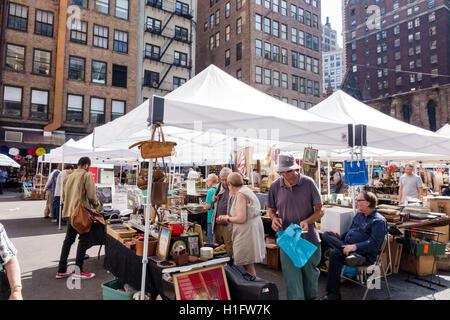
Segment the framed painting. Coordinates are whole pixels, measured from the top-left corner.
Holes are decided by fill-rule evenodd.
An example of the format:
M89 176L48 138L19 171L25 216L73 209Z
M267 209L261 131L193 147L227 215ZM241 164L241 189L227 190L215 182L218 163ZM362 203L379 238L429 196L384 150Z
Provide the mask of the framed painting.
M307 164L313 166L315 166L317 161L318 151L318 149L306 148L305 148L302 162L303 164Z
M169 247L170 243L172 230L168 228L161 227L159 233L159 238L156 251L156 256L165 260L167 260L169 251Z

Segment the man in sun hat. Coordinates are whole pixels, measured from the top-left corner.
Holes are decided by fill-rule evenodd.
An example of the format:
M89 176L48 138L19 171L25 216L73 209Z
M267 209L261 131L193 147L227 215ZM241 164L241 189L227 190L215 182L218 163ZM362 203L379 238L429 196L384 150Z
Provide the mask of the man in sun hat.
M318 231L316 227L315 222L320 220L323 215L321 195L313 179L295 171L300 168L295 162L295 158L290 155L280 154L276 170L281 176L270 186L268 198L268 203L269 213L272 219L272 228L277 232L285 229L292 223L299 225L305 232L302 237L317 246L318 248L305 265L301 268L297 268L287 254L282 250L280 250L280 257L283 275L286 284L288 300L315 300L318 296L318 280L320 273L318 267L321 257L320 240Z

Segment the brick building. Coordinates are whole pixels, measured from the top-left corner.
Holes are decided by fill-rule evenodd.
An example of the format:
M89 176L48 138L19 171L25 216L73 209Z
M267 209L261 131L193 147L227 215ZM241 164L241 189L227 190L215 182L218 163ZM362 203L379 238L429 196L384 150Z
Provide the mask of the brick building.
M40 1L24 0L7 1L1 0L4 13L0 25L5 34L2 38L2 64L0 102L0 141L2 145L24 148L37 147L52 148L60 145L70 138L76 139L91 133L95 126L108 122L135 108L140 89L136 85L138 66L138 40L137 36L139 20L132 18L139 14L138 1L120 0L44 0Z
M143 70L142 93L143 101L155 95L163 96L180 86L190 79L193 75L193 66L195 50L195 29L194 25L197 0L145 0L145 18L144 23L145 25L142 45L144 54L143 59Z
M279 99L304 109L309 108L321 101L322 92L321 43L321 5L319 0L236 0L211 0L198 8L197 15L196 74L213 64L253 87Z
M364 1L350 0L343 0L344 18L344 44L348 69L360 95L364 100L377 99L394 95L448 84L450 80L450 17L448 0L368 0Z

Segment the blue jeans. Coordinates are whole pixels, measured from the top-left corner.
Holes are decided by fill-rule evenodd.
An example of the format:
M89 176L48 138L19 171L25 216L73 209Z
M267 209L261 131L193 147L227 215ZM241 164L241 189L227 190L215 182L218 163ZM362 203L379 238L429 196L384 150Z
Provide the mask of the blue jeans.
M212 223L207 223L207 236L209 240L209 243L213 243L213 236L212 227Z
M52 208L52 215L53 219L59 219L60 205L60 196L55 196L53 197Z

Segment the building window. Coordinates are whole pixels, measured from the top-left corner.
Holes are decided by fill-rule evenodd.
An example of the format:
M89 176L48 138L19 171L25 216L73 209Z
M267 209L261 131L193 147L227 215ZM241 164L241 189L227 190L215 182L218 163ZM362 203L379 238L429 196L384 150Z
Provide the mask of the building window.
M280 12L279 11L279 0L272 0L272 11L276 13Z
M308 56L306 58L306 71L311 72L312 72L312 58Z
M129 2L129 0L116 0L115 15L117 17L123 19L128 20Z
M306 79L301 77L300 78L300 93L305 94L306 90Z
M96 61L94 60L92 61L91 72L91 82L94 83L99 84L106 85L107 62Z
M270 0L264 0L264 7L268 9L270 9L271 5Z
M230 63L230 49L229 49L225 51L225 66L228 66Z
M320 85L319 87L319 82L315 81L314 82L314 96L319 97L320 95L319 93L320 89L319 91Z
M220 32L217 32L215 35L215 47L218 48L220 44Z
M66 121L67 122L83 123L83 96L77 95L68 94L67 99Z
M127 86L127 66L125 66L113 64L112 73L112 86L126 88Z
M217 10L215 13L215 24L217 25L219 24L220 14L220 10Z
M48 96L49 92L48 91L36 90L31 90L31 98L30 115L30 119L37 120L48 120Z
M258 31L262 31L262 16L258 14L256 14L255 17L255 29Z
M288 50L284 48L282 48L281 51L281 60L282 64L283 64L287 65L288 63Z
M105 121L105 99L101 98L97 98L91 97L90 102L90 124L95 124L93 125L99 124L103 124Z
M214 24L214 14L211 14L210 17L210 27L213 28Z
M281 39L283 40L287 40L287 25L285 24L281 24Z
M51 72L51 52L37 49L34 49L33 66L33 73L38 75L49 76L50 76Z
M225 5L225 16L227 19L230 15L230 2L228 1Z
M188 40L188 29L177 26L175 26L175 39L180 41L187 42Z
M238 18L236 21L236 34L241 34L242 30L242 18Z
M314 14L313 15L313 22L312 26L315 28L318 28L318 16Z
M238 43L236 46L236 60L238 60L236 61L241 60L242 56L242 43Z
M35 32L35 34L51 37L53 37L53 17L54 17L52 12L44 11L37 9L36 10Z
M296 68L298 67L298 63L297 52L293 51L291 51L291 61L292 67Z
M294 75L292 75L292 82L291 80L292 90L294 91L298 91L298 76Z
M161 33L161 20L155 19L151 17L147 17L146 30L153 33L157 33L157 34Z
M287 1L285 0L281 0L281 13L283 16L287 16Z
M306 33L306 46L307 48L312 49L312 35L308 33Z
M277 71L273 71L273 86L277 88L280 87L280 73Z
M279 46L273 45L273 61L280 62L280 50Z
M77 57L71 56L70 55L69 60L68 79L71 80L80 81L84 81L85 79L85 60L86 59Z
M83 21L78 21L75 19L72 20L71 29L71 41L77 43L86 45L87 43L87 22Z
M434 40L430 42L430 50L433 50L437 48L437 40Z
M236 0L236 10L240 10L242 7L242 0Z
M174 75L173 80L173 90L174 90L181 86L185 83L186 83L186 79L184 78L182 78L176 77Z
M151 71L145 70L144 73L144 86L150 86L148 87L158 88L159 86L159 73Z
M297 7L295 5L291 4L291 19L297 20L295 19L297 19L296 12L297 14Z
M150 44L146 44L145 55L145 57L154 60L159 60L160 58L160 47L155 45Z
M273 30L272 32L275 37L279 37L279 22L274 20L272 24Z
M291 28L291 40L293 43L297 43L297 29L295 28Z
M7 44L6 47L6 61L5 65L7 70L19 72L24 72L25 68L25 47L20 46L11 44Z
M108 45L109 31L108 27L99 26L94 24L93 35L93 46L101 48L108 49Z
M177 15L188 16L189 14L189 5L178 1L176 1L176 8L175 12Z
M212 51L214 48L214 36L210 36L210 50Z
M311 80L307 80L307 95L313 95L313 81Z
M299 54L299 68L303 70L305 70L305 56L303 54Z
M284 89L288 89L288 75L286 73L282 73L281 86Z
M269 18L265 17L264 18L264 32L268 34L272 33L271 32L271 20Z
M236 77L238 80L242 80L242 70L240 69L239 68L236 72Z
M109 14L109 0L94 0L94 7L95 11L104 14Z
M114 51L125 53L128 53L128 32L118 31L120 30L115 30L114 35Z
M125 113L125 103L127 102L120 100L112 100L111 104L111 121L112 121L124 115Z
M304 9L303 9L299 7L298 10L298 19L300 23L304 24Z
M305 46L305 36L304 31L299 30L298 33L298 44L302 46Z
M187 66L187 55L188 54L176 51L174 53L174 64L177 66Z
M438 56L436 55L432 55L430 58L431 65L432 64L437 63L438 61Z
M317 36L313 36L313 50L318 51L319 51L319 40Z
M271 70L269 69L264 69L264 84L270 86L271 84Z
M8 22L8 28L14 29L27 32L28 14L28 7L13 3L9 3Z
M319 60L317 59L313 59L313 71L315 74L319 74Z
M270 61L271 57L271 44L266 42L264 44L264 57L265 59L269 59Z
M262 68L258 66L256 66L255 71L255 82L261 84L262 82Z
M258 56L262 56L262 41L258 39L256 39L255 42L255 55Z
M83 8L87 9L88 8L89 0L72 0L72 5L76 5Z
M225 29L226 35L226 36L225 40L228 41L230 40L231 29L229 24L228 27L227 25Z
M4 86L3 97L3 106L2 115L6 117L16 117L20 118L22 114L22 93L23 89L18 87Z

